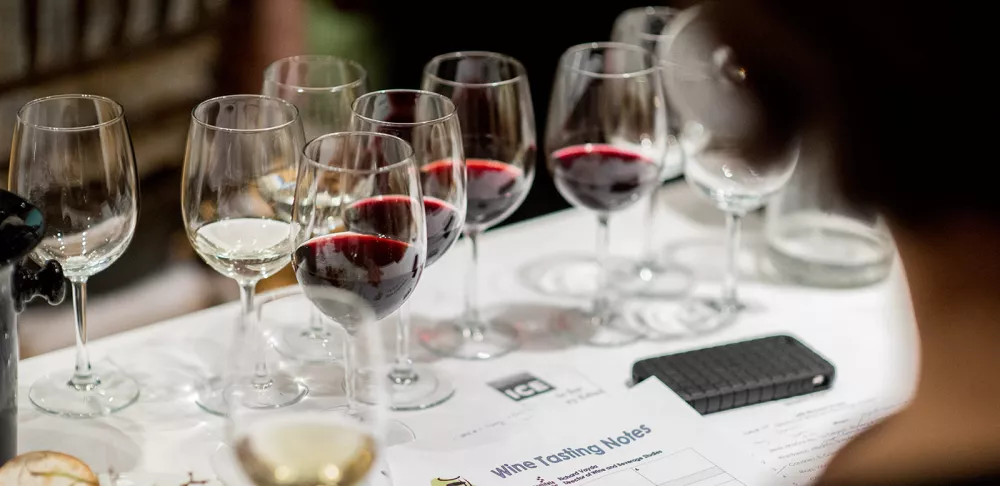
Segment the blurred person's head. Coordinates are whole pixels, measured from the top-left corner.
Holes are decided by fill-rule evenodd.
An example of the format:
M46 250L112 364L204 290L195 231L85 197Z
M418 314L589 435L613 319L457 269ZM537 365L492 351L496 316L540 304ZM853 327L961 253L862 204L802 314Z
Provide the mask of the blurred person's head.
M842 188L853 201L880 209L895 228L925 234L947 224L972 222L979 227L1000 227L1000 197L994 192L999 172L992 145L995 108L992 43L986 41L988 13L967 3L927 5L901 0L725 0L703 6L723 41L732 46L763 109L765 121L748 150L767 150L807 130L820 134L829 143Z

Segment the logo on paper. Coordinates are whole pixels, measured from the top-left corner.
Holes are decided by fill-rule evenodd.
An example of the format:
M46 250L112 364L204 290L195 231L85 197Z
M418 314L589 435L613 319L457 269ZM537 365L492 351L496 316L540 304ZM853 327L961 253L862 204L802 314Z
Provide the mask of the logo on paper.
M515 375L488 383L492 387L499 391L514 401L519 401L553 391L555 387L536 377L528 373L520 373Z
M444 478L437 478L431 480L431 486L474 486L472 483L460 477L450 478L452 479Z

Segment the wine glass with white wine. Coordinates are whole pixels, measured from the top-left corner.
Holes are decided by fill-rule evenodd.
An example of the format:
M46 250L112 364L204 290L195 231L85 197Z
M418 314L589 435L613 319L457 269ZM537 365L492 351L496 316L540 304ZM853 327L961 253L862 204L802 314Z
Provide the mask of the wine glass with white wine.
M310 289L311 298L322 300L325 309L336 309L337 322L350 331L353 365L343 377L347 388L366 387L366 396L372 405L353 404L350 409L329 410L325 397L312 396L292 406L279 409L261 409L255 405L256 398L252 390L242 387L232 387L227 397L229 435L235 471L225 471L257 486L351 486L365 484L390 483L383 455L385 445L388 375L383 372L370 372L375 369L384 369L382 335L371 305L353 292L328 286ZM296 299L281 299L268 303L272 311L301 312L300 301ZM249 365L254 361L251 355L239 361ZM242 346L241 350L251 350L252 346Z
M305 139L295 106L281 99L257 95L233 95L206 100L193 110L182 176L182 211L188 237L199 256L211 267L240 284L241 313L234 351L237 356L243 352L239 345L251 346L255 360L250 373L238 367L231 373L231 362L223 365L230 370L210 380L199 388L197 403L211 413L226 414L224 393L227 386L247 387L247 395L244 399L260 408L277 408L297 402L306 394L305 386L283 373L269 372L254 308L254 290L257 282L276 273L290 263L294 242L287 216L282 214L279 202L265 196L259 184L269 174L294 170Z

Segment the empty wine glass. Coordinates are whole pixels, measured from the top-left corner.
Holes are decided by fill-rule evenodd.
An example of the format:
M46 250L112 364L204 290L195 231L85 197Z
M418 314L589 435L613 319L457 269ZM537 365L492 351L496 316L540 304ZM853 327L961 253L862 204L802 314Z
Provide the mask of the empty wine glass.
M639 339L641 335L618 310L609 283L609 238L608 225L610 214L625 209L650 193L659 185L669 136L660 67L658 62L649 51L633 45L618 43L591 43L572 47L561 56L552 93L546 136L549 169L559 192L573 205L594 212L598 218L597 259L601 268L598 288L591 310L582 317L591 326L580 326L592 332L587 338L589 343L600 346L619 346Z
M383 366L382 337L371 305L353 292L330 286L314 287L309 290L311 297L322 304L344 326L350 337L351 368L344 377L346 387L352 390L366 386L365 397L374 403L368 407L352 400L345 408L326 410L326 402L314 395L292 406L278 409L261 409L257 407L255 393L244 387L232 387L228 396L228 437L231 448L216 468L221 478L229 484L248 481L259 486L317 485L346 486L368 484L388 473L383 451L387 445L386 431L388 405L386 399L387 374L370 372ZM290 313L300 309L297 301L279 302L268 303ZM254 362L253 356L245 356L242 361L248 366ZM247 351L253 346L242 346Z
M283 99L297 106L307 142L325 133L347 131L350 125L352 102L367 91L367 72L356 62L328 55L301 55L282 59L274 62L265 70L262 94ZM270 337L275 349L285 357L306 362L324 362L342 359L342 347L338 329L325 324L321 312L311 307L308 323L302 326L285 326L274 331ZM259 186L269 197L280 201L286 211L290 212L294 192L295 170L284 173L272 173ZM328 202L318 201L321 206Z
M509 323L481 316L479 303L478 236L511 215L524 201L535 177L536 138L533 109L527 75L522 64L511 57L496 53L471 51L445 54L434 58L425 66L422 88L449 97L455 104L462 128L463 146L466 157L468 205L465 220L464 233L469 242L472 258L466 279L466 295L464 316L456 322L443 323L420 334L422 343L437 354L465 359L490 359L509 353L520 345L517 329Z
M705 197L726 214L727 242L726 273L719 297L692 299L683 306L679 316L681 323L694 330L712 330L731 323L743 307L737 295L738 261L742 218L746 213L762 206L788 182L798 161L798 142L793 142L783 149L760 155L752 160L747 158L743 142L752 135L758 115L755 99L747 88L747 80L752 74L743 69L729 47L719 42L699 8L685 10L667 30L672 42L660 47L662 58L671 66L666 72L667 91L683 122L681 140L689 157L685 170L686 179L698 194Z
M268 66L264 72L262 94L283 99L298 107L306 140L311 140L323 134L346 130L350 125L352 105L355 99L367 92L367 74L363 67L356 62L328 55L301 55L281 59Z
M660 46L668 44L672 37L665 30L681 11L670 7L649 6L626 10L616 19L612 32L611 40L641 47L658 56ZM642 255L631 272L643 286L651 284L658 290L668 286L667 293L675 293L679 290L668 284L677 280L669 278L679 269L663 260L656 236L659 232L657 223L666 207L657 197L657 191L653 191L649 199L643 229L643 246ZM673 180L683 174L685 156L679 140L681 124L669 102L669 94L665 98L668 115L668 140L661 177L663 181ZM664 69L670 68L664 64Z
M427 257L427 236L420 175L409 144L396 136L372 132L347 132L323 135L306 145L297 181L293 218L297 247L292 257L296 276L305 294L322 313L340 324L347 332L344 363L346 376L355 376L355 334L361 330L349 310L342 307L340 301L326 298L331 288L354 293L370 305L377 319L383 319L399 309L412 294L422 273ZM348 413L361 402L379 403L365 392L373 389L372 384L347 380ZM412 440L412 431L394 420L388 424L390 444ZM315 203L320 197L336 201L333 210L318 209ZM366 374L376 383L383 383L387 369Z
M23 106L17 115L10 160L9 188L26 199L41 211L45 222L45 236L30 256L40 265L51 259L59 262L71 284L76 323L76 367L71 377L56 372L36 381L29 391L29 400L44 411L70 417L90 417L116 412L134 403L139 395L139 385L119 369L92 365L87 351L86 284L89 277L109 267L124 253L134 234L138 212L137 172L130 135L123 108L111 99L92 95L70 94L37 99Z
M199 388L197 403L207 411L218 414L226 413L224 390L228 385L245 387L258 408L282 407L300 400L306 392L306 387L283 373L269 372L254 308L254 290L257 282L279 271L289 263L294 245L288 216L283 215L281 203L266 196L260 185L270 174L294 171L304 142L302 128L294 105L277 98L255 95L230 95L201 102L193 111L182 175L182 212L188 238L199 256L216 271L237 281L240 288L241 313L233 352L240 353L239 345L245 343L253 346L256 361L253 376L236 375L213 378Z
M462 134L454 104L447 97L434 93L416 90L389 90L365 94L354 103L353 129L391 134L409 142L414 151L414 159L420 170L423 199L427 229L427 247L426 266L430 266L448 251L459 237L465 219L466 207L466 166L462 143ZM409 305L404 303L398 314L395 364L389 376L393 386L390 393L390 400L394 410L414 410L428 408L444 402L454 394L454 386L427 364L413 362L410 356L410 341L411 331Z

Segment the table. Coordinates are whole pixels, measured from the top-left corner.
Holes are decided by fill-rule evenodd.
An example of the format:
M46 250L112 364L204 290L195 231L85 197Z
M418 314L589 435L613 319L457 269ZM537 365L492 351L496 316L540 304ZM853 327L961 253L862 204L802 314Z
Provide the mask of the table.
M480 416L484 400L492 400L496 390L487 389L486 380L540 367L555 367L575 373L609 393L625 388L632 362L643 357L776 333L791 333L836 364L839 379L829 393L848 397L907 389L915 382L917 338L898 261L889 280L866 288L843 290L805 288L781 282L761 271L752 249L759 244L760 217L748 217L742 296L750 307L735 325L714 333L654 342L645 341L614 350L568 345L531 335L519 352L486 363L442 359L435 366L457 384L458 392L451 401L427 411L394 413L394 417L412 427L419 440L448 440L472 423L491 419ZM93 361L107 359L133 374L143 385L141 401L117 415L91 420L76 420L44 415L27 402L27 387L45 372L70 371L75 350L69 348L24 360L20 368L20 450L55 449L79 456L99 472L109 469L213 477L212 458L223 438L224 420L201 411L193 402L193 383L206 373L205 362L224 354L216 341L232 332L238 305L228 304L89 343ZM567 210L492 231L481 237L481 301L487 311L538 325L558 310L586 304L586 300L572 294L585 291L587 267L580 264L592 253L596 218L580 210ZM656 227L677 261L692 268L696 295L717 292L722 264L723 215L697 198L684 183L674 183L659 193L659 204L666 208ZM425 274L411 302L415 323L452 318L461 312L468 247L463 240ZM620 257L639 254L645 203L612 218L612 252ZM730 426L783 405L776 402L708 416L709 420ZM677 299L653 299L629 302L629 308L671 311ZM291 317L306 320L307 306L290 307ZM418 359L431 358L418 350Z

